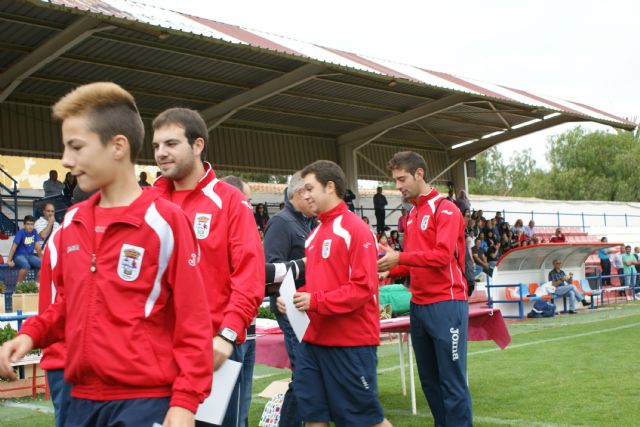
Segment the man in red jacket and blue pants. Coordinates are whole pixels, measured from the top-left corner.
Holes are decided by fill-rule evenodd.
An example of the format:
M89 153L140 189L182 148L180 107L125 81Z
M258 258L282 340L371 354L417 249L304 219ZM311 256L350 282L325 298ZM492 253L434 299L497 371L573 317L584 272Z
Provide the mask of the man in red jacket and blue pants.
M390 276L399 277L410 275L411 304L410 313L412 338L422 387L437 426L463 427L472 425L471 397L467 384L466 368L468 320L468 305L467 288L463 270L465 251L464 221L458 208L440 194L425 181L426 162L418 153L408 151L396 153L388 164L396 184L405 199L414 205L409 215L405 232L405 250L401 254L389 249L387 254L378 261L378 269L383 272L390 271Z
M133 167L144 140L144 127L133 97L117 84L102 82L78 87L53 106L54 117L62 121L63 163L77 179L83 191L101 190L88 199L69 209L48 250L50 262L42 267L47 283L56 294L46 311L27 321L17 337L0 347L0 377L15 379L11 364L33 348L44 348L65 340L64 378L72 387L65 427L84 427L110 425L137 426L161 423L166 426L193 426L196 409L210 392L212 377L211 327L203 282L198 267L197 243L186 216L177 206L163 199L151 188L140 189Z
M294 303L297 309L308 312L310 324L298 349L294 389L299 411L307 426L328 426L331 420L338 426L389 426L378 399L377 376L377 347L380 342L380 331L376 264L377 250L374 237L368 226L349 209L343 200L346 187L344 173L336 163L320 160L309 165L301 172L304 182L304 196L321 223L308 238L305 245L307 259L305 285L294 294Z
M265 264L262 246L250 204L239 189L217 178L210 164L202 160L209 134L206 124L197 111L183 108L173 108L163 112L155 118L152 125L154 130L153 143L155 159L162 173L153 185L163 197L180 206L191 222L200 250L202 261L199 265L205 284L213 331L214 371L228 359L243 363L247 347L242 345L264 295L265 277ZM248 413L242 411L243 384L247 385L242 371L236 383L222 426L227 427L244 426ZM207 425L199 420L196 425Z

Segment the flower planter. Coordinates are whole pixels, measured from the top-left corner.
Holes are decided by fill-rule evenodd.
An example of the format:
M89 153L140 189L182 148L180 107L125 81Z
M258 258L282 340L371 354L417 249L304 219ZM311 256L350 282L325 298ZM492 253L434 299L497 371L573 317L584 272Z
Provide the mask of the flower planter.
M13 312L17 312L17 311L22 309L23 313L30 312L38 312L38 293L26 293L22 294L14 293L12 297L12 308Z

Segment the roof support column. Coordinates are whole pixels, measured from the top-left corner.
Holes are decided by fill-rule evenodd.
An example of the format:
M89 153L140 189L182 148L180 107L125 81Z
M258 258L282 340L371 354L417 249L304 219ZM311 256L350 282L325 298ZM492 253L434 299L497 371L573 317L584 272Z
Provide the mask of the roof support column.
M0 75L0 102L5 101L16 88L27 78L50 62L59 57L89 37L96 32L114 28L113 26L105 26L97 27L102 22L97 19L89 17L82 17L73 22L70 26L64 29L7 69L5 72Z
M357 152L355 147L348 145L338 146L338 158L339 164L345 173L346 177L346 187L352 191L356 196L355 205L359 206L358 176L357 163Z
M460 191L463 190L468 194L468 187L466 165L466 161L461 160L456 163L451 169L452 182L454 189L456 197L458 196Z

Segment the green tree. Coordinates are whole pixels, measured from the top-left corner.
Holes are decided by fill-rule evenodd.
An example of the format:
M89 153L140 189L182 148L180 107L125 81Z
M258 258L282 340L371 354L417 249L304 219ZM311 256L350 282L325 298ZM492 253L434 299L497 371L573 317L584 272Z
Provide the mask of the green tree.
M507 176L507 168L503 160L502 155L497 147L493 147L476 156L476 178L469 178L469 193L475 194L504 195L508 193L509 188Z

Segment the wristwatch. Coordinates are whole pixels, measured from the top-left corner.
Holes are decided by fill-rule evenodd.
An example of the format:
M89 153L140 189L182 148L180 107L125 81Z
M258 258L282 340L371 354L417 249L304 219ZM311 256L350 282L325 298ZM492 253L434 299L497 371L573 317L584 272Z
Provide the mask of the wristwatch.
M229 328L224 328L217 334L226 341L234 345L237 339L238 335L236 332Z

